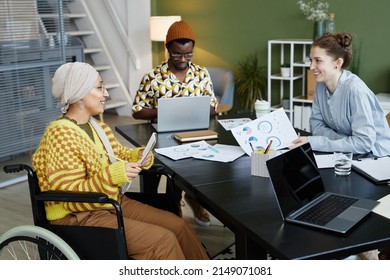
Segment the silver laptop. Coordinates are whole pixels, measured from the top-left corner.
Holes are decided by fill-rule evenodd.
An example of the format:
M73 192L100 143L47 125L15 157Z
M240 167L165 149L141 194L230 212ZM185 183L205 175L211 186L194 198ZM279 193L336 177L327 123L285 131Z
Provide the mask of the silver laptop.
M210 119L210 96L198 96L194 97L166 98L160 98L158 101L157 123L153 125L157 132L169 132L193 130L209 129Z
M268 160L266 163L282 217L286 221L320 228L342 233L345 233L371 212L374 207L380 203L376 201L326 192L309 142L301 146Z

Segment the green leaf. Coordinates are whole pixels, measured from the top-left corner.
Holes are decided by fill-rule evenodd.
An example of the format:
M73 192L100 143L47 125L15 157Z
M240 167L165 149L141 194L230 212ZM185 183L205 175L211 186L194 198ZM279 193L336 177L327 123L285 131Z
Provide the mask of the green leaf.
M263 95L266 91L267 76L266 75L266 67L261 65L256 52L255 53L245 58L244 61L240 62L238 68L238 73L236 79L237 88L236 91L239 95L240 102L244 109L248 109L253 112L254 110L254 104L257 99L263 100Z

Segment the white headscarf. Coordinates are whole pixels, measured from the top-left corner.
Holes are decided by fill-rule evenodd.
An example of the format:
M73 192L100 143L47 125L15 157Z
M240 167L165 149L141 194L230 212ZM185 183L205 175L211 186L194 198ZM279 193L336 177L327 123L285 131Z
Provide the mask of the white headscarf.
M52 82L52 93L54 97L61 99L61 112L66 113L70 105L82 99L90 92L98 77L98 72L90 65L86 63L78 62L64 64L57 69L53 77Z

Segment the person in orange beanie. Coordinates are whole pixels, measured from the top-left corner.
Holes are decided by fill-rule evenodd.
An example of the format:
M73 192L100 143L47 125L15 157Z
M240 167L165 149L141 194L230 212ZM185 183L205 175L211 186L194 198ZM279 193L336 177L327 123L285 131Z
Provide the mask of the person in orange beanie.
M208 70L204 67L193 63L192 61L196 37L191 27L184 21L177 21L171 25L167 32L165 45L169 55L168 60L157 66L151 71L143 76L132 106L132 113L134 118L155 121L157 120L158 98L173 98L193 96L203 96L208 95L211 97L210 102L210 115L215 114L218 102L215 96L212 82ZM194 213L196 222L200 225L205 226L210 226L210 218L208 212L192 197L185 195L185 198ZM178 204L181 199L181 193L180 193L178 201Z

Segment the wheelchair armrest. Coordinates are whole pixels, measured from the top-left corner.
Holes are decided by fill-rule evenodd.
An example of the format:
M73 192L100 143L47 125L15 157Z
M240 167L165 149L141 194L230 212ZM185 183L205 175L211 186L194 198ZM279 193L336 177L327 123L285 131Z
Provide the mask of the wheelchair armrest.
M88 193L78 192L56 191L46 191L40 193L36 196L36 200L43 201L52 201L73 202L77 202L98 203L109 203L109 199L107 195L102 193Z
M33 204L37 201L42 201L40 202L49 201L73 202L96 203L107 203L112 204L116 212L118 227L123 229L124 225L122 212L120 204L116 201L109 198L106 194L100 193L73 192L59 191L52 191L40 192L39 189L37 176L32 167L28 165L24 164L15 164L11 165L4 166L3 170L7 173L16 173L26 169L27 172L30 191L31 200Z
M35 199L38 201L51 201L72 202L95 203L108 203L112 205L115 209L117 217L118 223L118 227L123 228L123 220L121 207L119 203L115 200L110 198L105 194L101 193L81 192L56 191L55 191L45 191L35 195Z
M139 174L139 175L154 174L159 175L163 175L168 174L168 173L164 165L160 164L155 164L150 167L150 168L146 170L142 170Z
M159 183L162 175L166 176L166 188L165 193L157 193L157 186L154 192L128 192L124 194L128 197L153 206L158 208L163 209L181 216L181 209L177 197L179 193L174 181L174 177L173 173L169 170L162 164L154 164L150 169L141 171L139 175L149 176L153 179L148 183L152 183L154 191L154 183ZM156 182L152 181L157 178Z
M169 184L167 186L167 191L173 191L174 186L173 179L173 174L167 170L167 169L164 165L156 163L157 164L153 164L150 168L146 170L142 170L139 174L140 175L159 175L159 176L163 175L167 177L168 179Z

